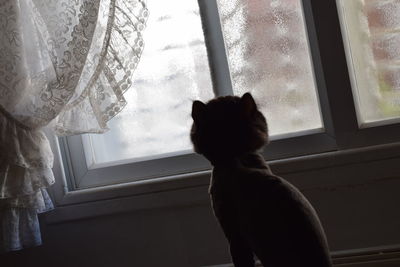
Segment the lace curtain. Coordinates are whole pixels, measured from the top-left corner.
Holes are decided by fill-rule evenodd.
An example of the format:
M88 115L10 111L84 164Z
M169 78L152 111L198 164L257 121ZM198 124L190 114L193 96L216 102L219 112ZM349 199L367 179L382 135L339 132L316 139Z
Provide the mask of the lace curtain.
M41 129L46 126L51 127L59 135L66 135L84 133L101 133L107 130L107 122L121 110L126 103L123 94L132 84L132 75L138 63L143 47L142 34L148 14L145 1L139 0L0 0L0 7L0 224L0 250L5 251L17 250L31 246L39 245L41 241L37 214L53 208L52 203L45 189L55 182L52 171L53 155L47 139Z

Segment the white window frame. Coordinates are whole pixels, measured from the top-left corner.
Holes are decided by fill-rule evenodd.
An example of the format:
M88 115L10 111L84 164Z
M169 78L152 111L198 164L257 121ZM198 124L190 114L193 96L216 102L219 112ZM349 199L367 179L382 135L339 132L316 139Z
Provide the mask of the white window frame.
M268 161L291 168L294 162L301 162L305 159L329 159L329 155L341 154L355 149L398 142L400 138L400 124L387 125L361 129L358 124L344 48L339 19L335 1L302 0L316 85L318 92L324 128L324 132L305 131L301 133L275 137L266 148L264 155ZM56 183L51 192L57 205L61 206L94 201L195 187L207 186L211 167L207 161L200 156L193 153L186 155L95 169L86 166L81 136L61 138L49 136L55 156L54 172L57 178ZM216 96L232 94L232 87L219 18L216 0L199 0L200 9L214 88L222 88L223 91L215 92ZM88 179L97 179L99 187L88 188ZM118 184L100 186L112 176ZM170 166L174 170L159 172L166 166ZM72 175L78 176L71 180Z

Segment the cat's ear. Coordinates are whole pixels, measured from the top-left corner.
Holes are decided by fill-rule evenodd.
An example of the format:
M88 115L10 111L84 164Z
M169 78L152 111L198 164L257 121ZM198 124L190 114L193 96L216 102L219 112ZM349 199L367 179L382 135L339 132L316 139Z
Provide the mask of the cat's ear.
M192 107L192 112L191 114L194 121L198 123L204 120L206 111L206 105L202 102L197 100L193 102Z
M249 92L248 92L241 97L240 102L243 113L246 117L250 117L252 115L256 112L257 108L256 104L252 96Z

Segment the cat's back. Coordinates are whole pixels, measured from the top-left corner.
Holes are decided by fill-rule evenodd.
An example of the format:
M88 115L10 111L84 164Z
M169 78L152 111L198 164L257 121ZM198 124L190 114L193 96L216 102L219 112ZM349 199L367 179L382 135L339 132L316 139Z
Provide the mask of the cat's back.
M230 168L214 168L212 175L209 191L213 204L214 211L230 217L235 215L231 214L224 214L228 211L237 214L241 214L247 217L258 216L266 211L271 211L276 206L276 202L280 202L285 201L291 195L289 187L283 179L272 174L268 167L256 168L250 168L242 166L235 166Z
M294 266L291 261L308 263L300 266L321 267L330 266L329 253L325 236L322 227L314 209L304 196L292 185L281 177L275 176L267 167L259 166L255 167L239 166L241 167L221 169L215 168L213 174L213 182L210 189L213 202L214 212L229 235L230 231L239 232L255 250L260 259L268 254L264 261L277 261L288 260L287 264L276 266ZM285 254L292 255L289 259Z
M273 174L267 165L262 168L239 168L232 171L232 184L228 186L225 190L232 190L232 194L237 198L236 202L238 206L239 212L249 217L257 217L261 221L268 221L269 223L284 224L291 220L297 220L307 218L313 219L316 213L313 207L300 191L290 183L281 177ZM261 218L262 215L266 218Z
M253 246L263 251L268 251L275 256L267 258L282 261L287 253L296 258L295 262L307 262L307 266L317 267L330 266L329 255L326 238L316 212L310 203L298 189L282 178L274 175L268 170L258 170L248 169L237 172L236 218L240 231ZM286 259L288 262L287 266L296 266L291 263L292 259Z

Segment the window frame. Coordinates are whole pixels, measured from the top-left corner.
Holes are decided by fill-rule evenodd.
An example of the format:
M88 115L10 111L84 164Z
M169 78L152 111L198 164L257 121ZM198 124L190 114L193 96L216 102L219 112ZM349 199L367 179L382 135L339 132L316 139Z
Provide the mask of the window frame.
M391 143L399 142L400 124L384 125L367 128L360 128L358 123L345 51L336 1L302 0L303 12L317 91L324 128L324 132L313 132L307 131L293 135L275 137L265 150L264 155L267 161L294 160L299 158L331 152ZM87 166L83 150L82 140L77 136L57 138L53 136L51 143L56 155L55 168L55 175L63 177L54 190L57 204L64 205L131 194L147 192L140 189L149 186L155 190L162 190L205 185L208 181L203 178L209 176L211 165L200 156L192 153L186 155L147 161L152 166L164 165L187 166L179 171L165 172L161 175L142 175L132 179L131 173L143 163L128 163L121 165L96 169L91 169ZM213 88L223 88L218 92L214 92L216 96L227 95L233 92L228 63L221 28L216 0L198 0L205 38L212 80ZM105 184L99 176L108 175L118 176L119 171L127 177L119 179L117 184ZM84 180L88 178L100 179L97 187L92 187Z
M394 124L371 124L370 127L360 127L357 117L356 110L351 81L351 71L348 66L345 49L345 42L342 32L337 1L328 1L308 0L304 2L309 2L314 19L318 46L319 46L322 65L321 65L327 87L327 94L331 110L331 114L337 145L339 150L379 145L381 144L394 143L400 141L400 123Z
M124 164L94 168L88 165L83 148L82 136L69 136L61 139L64 165L69 166L67 173L68 186L72 191L92 187L110 185L110 176L115 183L121 183L200 171L208 170L212 167L204 158L192 152L184 155L169 157L138 162L131 162L127 160ZM270 160L335 150L336 146L333 136L328 102L326 97L324 80L321 73L314 73L314 80L318 92L320 109L325 130L308 130L291 134L271 137L272 141L265 151L264 156ZM229 68L216 0L198 1L205 39L214 93L217 96L232 95L233 92ZM320 69L320 64L317 46L310 47L313 41L309 41L311 59L314 69ZM309 36L315 36L315 32L312 26L312 16L310 20L305 22Z
M344 6L341 2L343 0L336 0L336 3L339 16L339 21L344 45L346 60L349 71L350 80L353 91L357 91L358 85L356 77L356 70L354 69L352 57L352 50L348 34L343 34L348 31L347 29L346 22L344 17L345 15ZM396 124L400 123L400 117L394 118L387 118L387 119L368 122L362 122L361 108L356 106L360 105L358 97L355 97L354 99L358 124L360 129L369 128L388 125Z

